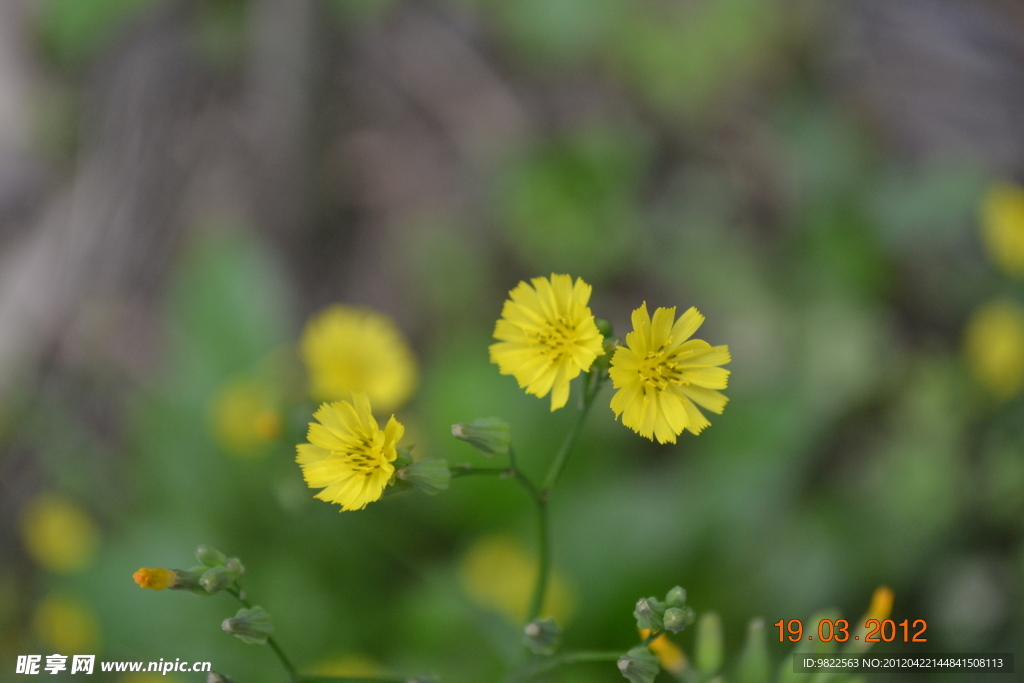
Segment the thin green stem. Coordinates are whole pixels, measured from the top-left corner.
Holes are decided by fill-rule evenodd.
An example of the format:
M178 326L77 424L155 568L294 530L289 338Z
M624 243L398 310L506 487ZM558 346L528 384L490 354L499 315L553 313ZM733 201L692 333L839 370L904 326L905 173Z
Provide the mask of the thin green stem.
M543 607L549 578L551 561L550 554L549 526L546 499L537 494L534 498L537 507L538 551L538 571L528 613L527 622L532 622L538 618Z
M593 374L588 374L586 383L584 385L584 393L581 409L566 438L551 464L540 493L541 497L545 499L549 498L565 466L582 429L584 423L596 396L603 382L603 377L596 368Z
M528 681L563 665L580 663L617 661L624 653L617 651L579 651L552 657L522 671L514 680L519 681Z
M492 467L478 467L468 464L458 464L449 467L452 478L459 478L469 476L478 476L482 475L486 476L511 477L516 475L514 468Z
M268 637L267 643L287 673L290 679L293 683L297 683L301 680L294 666L273 637ZM226 590L235 598L247 609L252 609L252 605L244 596L239 587Z

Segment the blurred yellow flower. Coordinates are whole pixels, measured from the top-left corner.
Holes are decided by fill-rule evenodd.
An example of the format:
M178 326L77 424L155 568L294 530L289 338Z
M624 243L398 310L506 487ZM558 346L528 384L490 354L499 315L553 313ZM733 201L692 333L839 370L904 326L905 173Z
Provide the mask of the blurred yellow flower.
M968 322L965 334L964 351L968 369L977 382L999 399L1008 399L1024 389L1024 309L1010 300L999 300L988 303L977 310Z
M515 538L503 535L480 537L468 550L460 562L460 580L469 597L475 602L503 614L515 623L524 620L533 592L537 569L536 562ZM570 590L564 579L556 572L551 575L542 615L553 617L560 624L565 624L572 612L572 600Z
M372 414L368 397L362 393L355 393L351 404L347 401L323 404L314 416L319 423L310 423L307 437L310 443L297 445L297 461L301 466L306 483L311 488L322 488L315 498L342 505L342 510L363 509L368 503L378 500L391 479L395 469L392 463L397 457L396 445L404 433L404 427L392 416L382 431Z
M1009 275L1024 280L1024 189L1011 183L1001 182L990 188L983 201L981 212L981 231L985 247L992 261Z
M569 382L583 372L588 371L596 358L602 354L602 338L588 304L592 288L578 277L574 285L570 276L552 274L550 279L542 277L533 278L530 284L521 281L509 294L492 336L499 341L489 347L491 361L499 366L500 373L514 376L520 387L526 389L527 393L542 397L551 392L551 411L564 407L569 395Z
M687 659L680 647L668 638L667 634L663 633L648 645L649 649L655 654L661 667L673 675L680 675L687 666ZM647 628L639 631L641 639L645 639L651 634Z
M212 409L213 432L219 446L231 454L245 456L266 454L267 450L264 446L276 440L282 431L282 419L276 394L267 383L257 380L248 379L232 381L224 385L216 397Z
M646 438L657 439L659 443L674 442L685 429L697 435L710 424L695 404L715 413L721 413L728 399L717 390L726 388L730 371L718 367L731 361L728 346L713 346L702 340L690 338L704 321L704 317L692 306L675 322L675 308L658 308L651 320L645 303L632 314L633 331L626 335L626 346L618 346L612 358L609 373L614 387L618 390L611 400L611 407L617 418L621 415L623 423Z
M79 600L67 595L52 593L44 597L35 608L32 621L33 632L39 643L52 651L68 654L94 654L99 644L99 629L93 612L88 605Z
M307 673L311 676L338 677L373 678L380 677L383 672L382 667L372 659L358 654L345 654L322 661L309 669Z
M875 590L867 613L863 621L871 619L882 621L889 618L891 614L894 601L894 594L892 590L885 586L880 586Z
M155 590L162 590L167 589L174 585L176 581L176 575L174 571L162 568L141 568L133 574L133 579L139 587Z
M414 356L401 332L390 317L369 309L335 305L326 309L307 324L300 343L300 353L309 373L311 396L318 401L333 401L350 398L355 391L365 393L379 411L394 411L409 399L417 384L417 370Z
M98 542L98 532L92 518L76 503L58 494L44 493L29 502L23 512L21 519L22 536L28 553L39 566L54 573L71 574L84 570L93 560Z

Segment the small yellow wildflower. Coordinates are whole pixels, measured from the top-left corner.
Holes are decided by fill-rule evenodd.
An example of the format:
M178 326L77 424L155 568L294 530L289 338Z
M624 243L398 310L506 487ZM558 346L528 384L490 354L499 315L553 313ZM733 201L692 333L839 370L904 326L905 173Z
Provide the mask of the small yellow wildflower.
M401 332L390 317L369 309L334 304L307 323L300 344L300 353L310 375L310 394L316 401L333 401L347 399L355 392L365 393L377 408L385 412L395 410L408 400L417 385L417 370L414 356Z
M1024 309L1010 300L1002 300L988 303L976 311L968 322L965 334L964 351L969 371L978 383L1001 400L1009 399L1024 389Z
M141 568L133 574L133 579L139 587L155 590L162 590L170 588L175 585L177 580L175 571L162 568Z
M214 434L219 445L229 453L242 456L258 455L266 453L265 445L277 439L282 429L282 418L275 395L267 383L255 380L236 380L225 385L218 394L213 405L212 416Z
M505 535L493 535L480 538L472 544L460 562L460 580L469 597L478 604L497 611L516 623L524 620L533 592L537 569L536 562L516 538ZM553 617L560 624L565 624L573 610L571 591L562 575L556 572L550 578L542 615Z
M609 373L614 387L618 390L611 400L611 407L617 418L621 415L623 423L646 438L657 439L659 443L674 442L685 429L697 435L710 424L695 404L720 415L728 399L717 390L726 388L730 371L718 367L731 361L727 346L713 346L702 340L690 338L704 321L704 317L692 306L675 322L675 308L657 308L652 321L645 303L631 314L634 330L626 335L626 346L618 346L612 358Z
M26 507L21 518L21 531L27 551L37 564L53 573L70 574L84 570L92 562L98 541L98 532L92 518L77 503L56 494L45 493L31 500Z
M48 594L35 608L32 622L33 632L37 640L43 645L57 652L72 654L92 653L96 651L99 640L99 631L93 611L84 603L70 596L58 594Z
M310 423L307 437L310 443L297 445L297 461L301 466L305 480L310 488L322 488L315 498L342 505L342 510L357 510L380 498L395 471L393 463L397 456L396 446L404 433L404 427L392 416L382 431L371 413L369 398L364 393L355 393L352 402L344 401L322 405L314 416L319 423Z
M1024 279L1024 188L1010 183L1002 182L994 185L986 194L981 208L981 228L984 244L991 259L1007 274L1018 279Z
M551 411L564 407L569 397L569 382L583 372L587 372L596 358L602 354L603 337L587 304L593 288L578 277L574 285L570 276L552 274L550 279L542 277L533 278L530 284L521 281L509 294L492 336L499 341L489 347L491 361L499 366L500 373L514 376L520 387L526 389L527 393L542 397L551 392Z
M668 638L666 634L663 634L647 645L656 656L660 666L668 672L677 676L683 672L687 665L687 659L684 653L678 645ZM639 631L641 639L645 639L651 634L647 628Z
M891 614L894 601L894 594L892 590L885 586L880 586L874 591L868 611L863 621L873 619L881 621L889 618Z

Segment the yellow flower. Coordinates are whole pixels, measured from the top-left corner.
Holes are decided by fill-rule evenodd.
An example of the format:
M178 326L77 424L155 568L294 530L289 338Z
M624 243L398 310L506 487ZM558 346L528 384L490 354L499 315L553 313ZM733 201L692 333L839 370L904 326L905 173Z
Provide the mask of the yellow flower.
M1012 277L1024 279L1024 188L1004 182L995 185L989 190L984 199L981 212L981 231L985 247L991 259L1005 272Z
M609 373L614 387L618 390L611 400L611 407L617 418L621 415L623 423L643 436L662 443L676 443L676 437L686 429L696 435L710 424L694 404L720 414L728 399L717 390L726 388L730 371L717 367L731 361L727 346L712 346L703 340L689 339L705 320L696 308L691 307L675 322L675 308L657 308L652 321L645 303L631 314L634 330L626 335L626 345L617 348L612 358Z
M392 463L397 457L396 445L404 433L404 427L392 416L382 431L371 413L369 398L363 393L355 393L351 403L344 401L322 405L314 415L320 424L310 422L307 438L310 443L298 445L297 461L301 466L305 480L310 488L323 488L315 497L322 500L340 504L343 510L363 509L368 503L378 500L391 480L395 470Z
M880 586L875 590L867 613L863 622L872 619L882 621L890 617L894 601L894 594L892 590L885 586Z
M95 652L99 641L98 635L99 631L94 614L87 605L72 597L58 594L48 594L35 608L32 622L33 632L40 643L54 651L69 654L86 654Z
M531 279L531 284L522 281L509 293L510 299L505 301L501 318L497 321L493 337L499 342L490 346L490 360L499 366L500 373L514 376L521 388L526 388L527 393L542 397L551 392L551 411L565 406L569 393L569 382L583 372L588 371L596 358L601 355L603 338L587 305L593 288L578 277L574 285L570 276L552 274L550 279L540 277Z
M175 585L177 580L175 571L162 568L141 568L133 574L133 579L139 587L155 590L162 590L170 588Z
M219 445L230 453L243 456L266 454L266 450L263 446L276 440L282 430L282 419L274 393L267 383L256 380L238 380L226 384L217 395L212 410L213 431Z
M662 634L648 645L650 649L656 656L660 666L668 672L677 676L685 670L687 665L687 659L680 647L668 638L666 634ZM651 634L647 628L639 630L641 639L645 639Z
M1012 301L1004 300L990 302L976 311L968 322L965 334L964 350L968 367L975 380L996 397L1003 400L1010 398L1024 389L1024 309Z
M532 596L537 569L536 562L525 550L517 539L504 535L484 536L474 542L460 562L460 580L469 597L476 603L501 613L515 622L524 620ZM559 573L553 573L549 582L542 615L554 617L559 624L565 624L572 611L572 600L569 587Z
M21 521L22 536L28 552L38 565L54 573L69 574L78 572L86 568L93 559L98 541L98 532L90 516L75 502L54 494L42 494L29 502L24 511Z
M392 411L406 402L414 390L417 380L417 370L414 357L405 339L391 318L369 309L336 305L328 308L306 325L300 344L300 353L310 378L310 393L316 401L334 401L349 398L355 392L365 393L379 410Z

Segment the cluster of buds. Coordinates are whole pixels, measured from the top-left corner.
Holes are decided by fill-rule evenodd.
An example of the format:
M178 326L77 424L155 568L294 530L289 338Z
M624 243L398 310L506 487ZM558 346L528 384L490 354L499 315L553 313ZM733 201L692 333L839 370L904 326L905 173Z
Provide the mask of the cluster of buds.
M211 546L201 544L196 551L196 557L201 565L187 570L158 568L141 568L133 574L133 578L140 587L155 590L185 590L198 595L210 595L235 586L238 579L244 572L244 567L237 558L227 558L222 552Z
M528 649L535 654L547 656L553 655L560 642L562 633L561 629L552 618L537 620L527 623L523 630L523 642Z
M664 601L653 597L641 598L637 603L634 613L638 629L653 632L661 631L680 632L695 621L695 614L692 608L686 606L686 591L677 585L667 593Z

